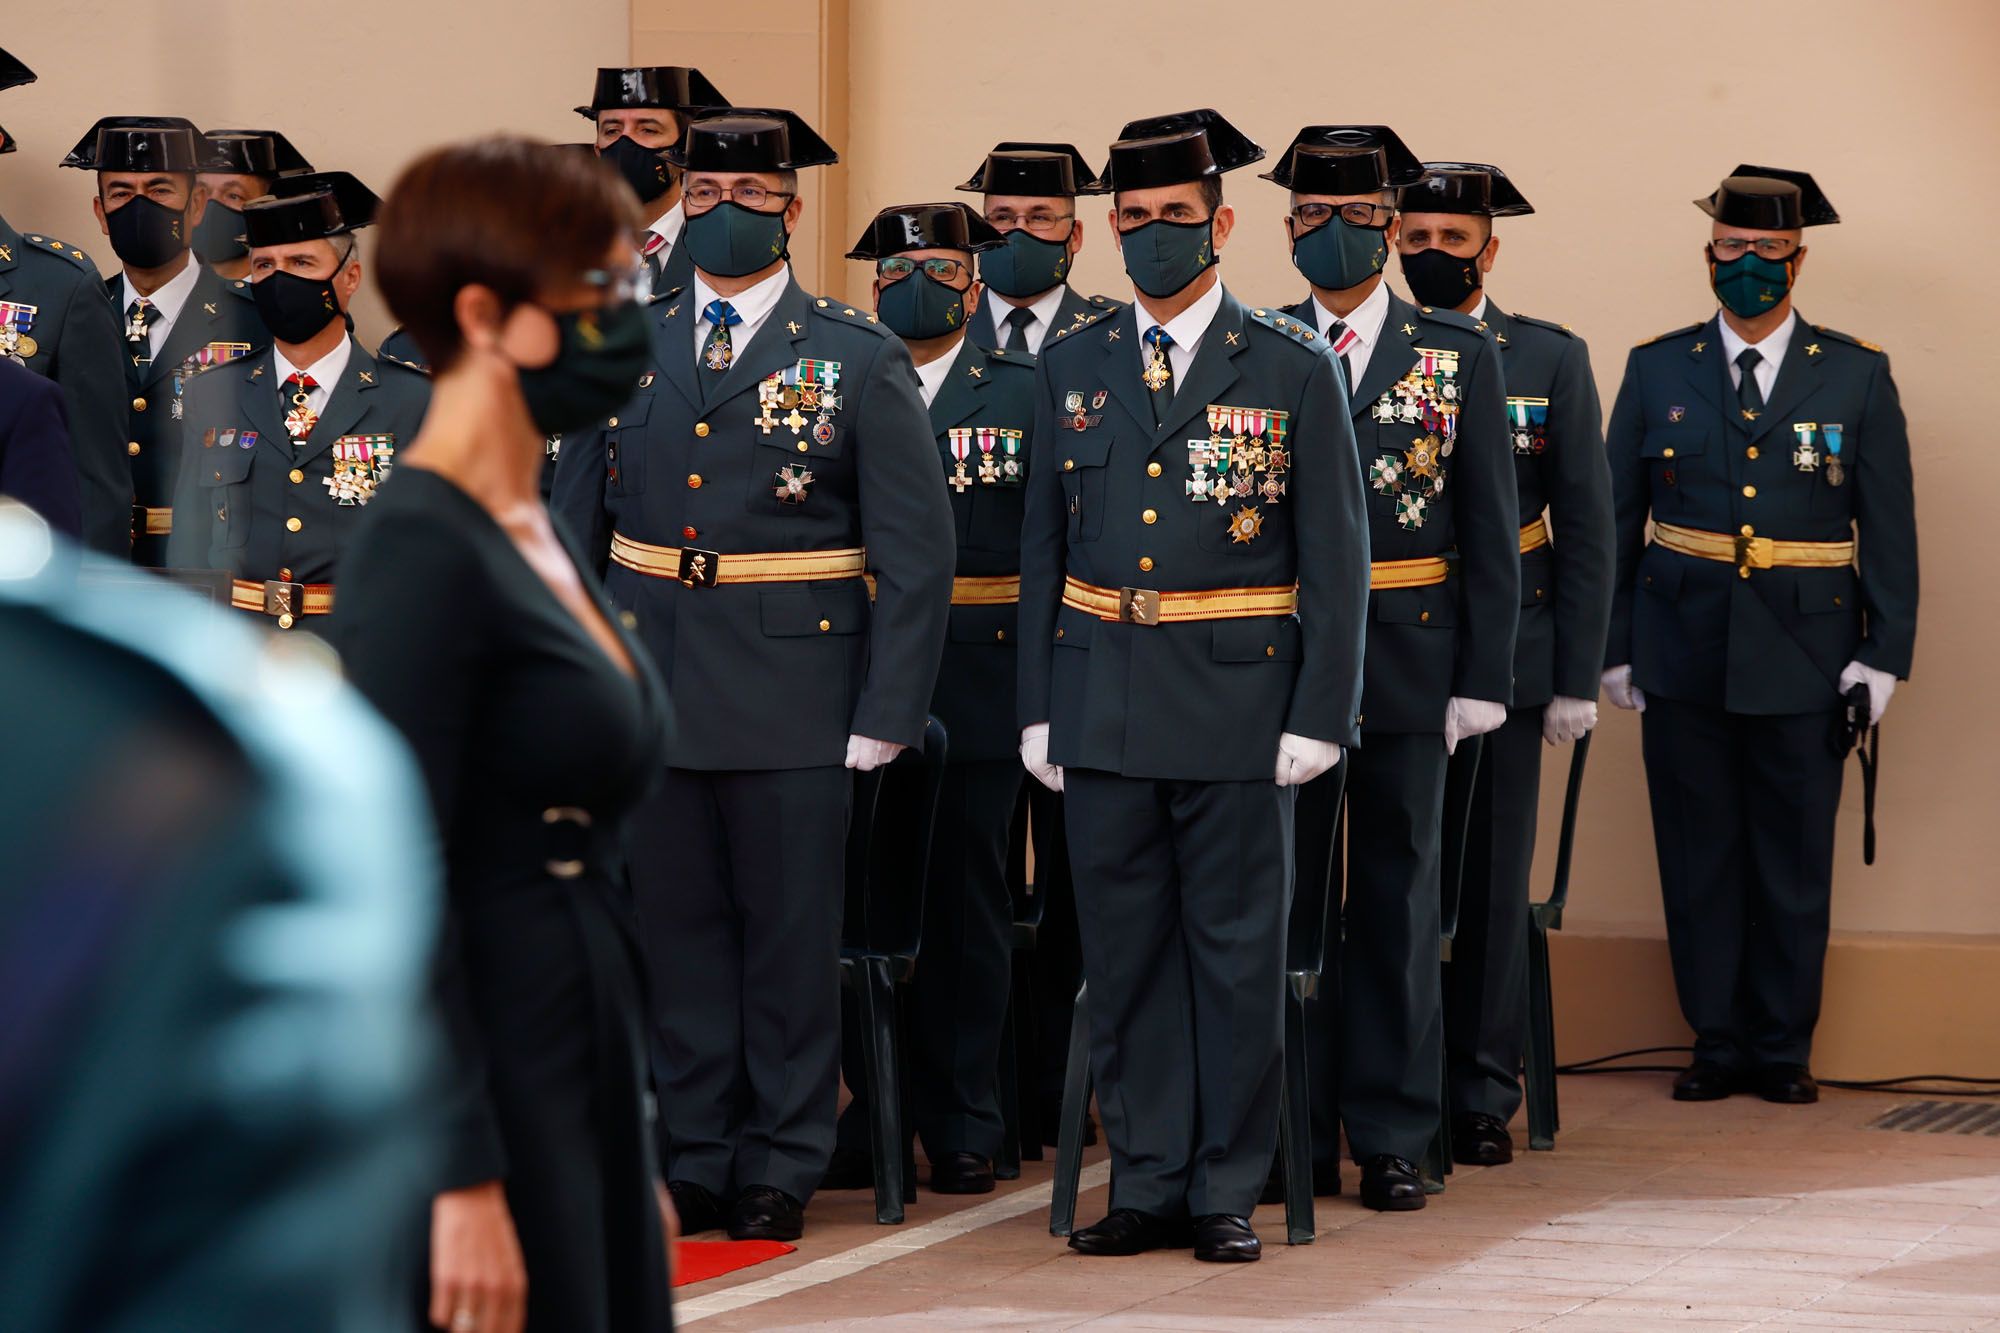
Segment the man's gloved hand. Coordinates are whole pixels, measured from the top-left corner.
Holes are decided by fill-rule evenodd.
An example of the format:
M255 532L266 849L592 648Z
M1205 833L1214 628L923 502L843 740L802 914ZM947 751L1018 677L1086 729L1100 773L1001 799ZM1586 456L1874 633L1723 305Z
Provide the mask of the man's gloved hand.
M897 743L882 741L858 735L850 735L847 745L844 767L862 772L869 772L894 760L907 747Z
M1556 695L1545 707L1542 730L1545 742L1551 746L1577 741L1593 729L1597 722L1597 705L1595 700Z
M1304 737L1285 732L1279 739L1276 764L1275 782L1280 787L1302 785L1327 772L1340 762L1343 752L1339 744Z
M1456 745L1462 740L1485 734L1499 728L1506 720L1506 705L1491 701L1453 697L1448 702L1444 728L1445 743L1448 754L1455 753Z
M1629 664L1608 668L1601 676L1604 691L1614 706L1624 710L1644 713L1646 705L1644 695L1632 682L1632 670Z
M1878 724L1884 714L1898 683L1894 675L1866 665L1858 661L1851 661L1843 670L1839 678L1839 691L1844 696L1855 684L1865 684L1868 688L1870 703L1870 725Z
M1048 789L1058 793L1063 790L1064 780L1063 769L1048 762L1048 742L1050 723L1042 722L1023 728L1019 750L1024 767L1039 782Z

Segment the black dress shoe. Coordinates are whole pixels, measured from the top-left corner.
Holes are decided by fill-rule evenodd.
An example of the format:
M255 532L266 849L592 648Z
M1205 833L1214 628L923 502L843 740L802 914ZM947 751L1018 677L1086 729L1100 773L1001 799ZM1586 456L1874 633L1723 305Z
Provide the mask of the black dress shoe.
M1675 1101L1698 1102L1726 1099L1736 1090L1736 1077L1731 1070L1710 1061L1695 1060L1675 1078L1672 1096Z
M1194 1253L1197 1260L1208 1262L1253 1262L1261 1257L1261 1243L1246 1219L1228 1214L1215 1214L1202 1217L1194 1222Z
M824 1190L857 1190L874 1188L872 1157L865 1152L837 1146L833 1151L828 1167L818 1187Z
M1451 1125L1452 1159L1462 1165L1495 1166L1513 1161L1513 1140L1505 1124L1495 1116L1480 1111L1453 1115Z
M1422 1209L1427 1204L1422 1180L1416 1166L1406 1159L1386 1154L1372 1156L1362 1166L1361 1199L1365 1206L1378 1211L1408 1211Z
M1765 1101L1783 1104L1813 1104L1819 1099L1818 1085L1805 1065L1775 1064L1765 1066L1758 1070L1755 1080L1758 1093Z
M1040 1109L1040 1127L1045 1146L1058 1148L1062 1106L1061 1097L1045 1098ZM1093 1118L1086 1109L1082 1147L1096 1146L1099 1140L1096 1126Z
M712 1192L705 1187L690 1181L676 1180L668 1183L668 1190L675 1207L682 1235L692 1235L722 1227L725 1221L726 1211L722 1201Z
M798 1239L803 1233L803 1206L796 1198L771 1186L758 1185L744 1188L730 1210L727 1230L731 1239L789 1241Z
M1068 1241L1069 1247L1083 1254L1102 1256L1129 1256L1164 1248L1174 1248L1185 1243L1187 1219L1172 1219L1128 1208L1113 1209L1101 1222L1072 1233Z
M996 1185L992 1161L976 1153L962 1151L943 1154L939 1160L932 1163L930 1185L933 1192L946 1195L968 1195L992 1192Z

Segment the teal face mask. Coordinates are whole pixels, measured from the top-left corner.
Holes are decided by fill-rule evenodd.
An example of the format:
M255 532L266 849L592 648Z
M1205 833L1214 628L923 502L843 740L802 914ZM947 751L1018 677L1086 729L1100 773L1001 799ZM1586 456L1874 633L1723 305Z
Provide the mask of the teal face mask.
M1213 250L1212 218L1196 223L1177 223L1158 218L1120 234L1124 267L1139 293L1162 300L1184 289L1220 260Z
M980 279L994 291L1005 296L1021 298L1039 295L1066 281L1072 258L1067 243L1043 240L1023 228L1006 233L1004 246L982 252L978 260Z
M687 217L684 236L694 266L703 273L728 278L742 277L758 271L786 257L788 237L784 228L784 213L761 213L743 207L728 199L703 213Z
M1719 301L1728 310L1742 318L1751 318L1776 308L1787 296L1794 277L1793 263L1799 253L1784 261L1768 260L1748 250L1738 259L1726 262L1716 261L1711 248L1709 255L1712 287Z
M1295 265L1313 286L1333 290L1345 290L1360 285L1381 272L1387 256L1387 228L1357 227L1336 217L1333 221L1298 236L1293 244L1292 255Z
M877 302L878 317L890 330L906 340L924 340L942 337L963 328L965 292L945 285L919 270L907 277L883 287Z

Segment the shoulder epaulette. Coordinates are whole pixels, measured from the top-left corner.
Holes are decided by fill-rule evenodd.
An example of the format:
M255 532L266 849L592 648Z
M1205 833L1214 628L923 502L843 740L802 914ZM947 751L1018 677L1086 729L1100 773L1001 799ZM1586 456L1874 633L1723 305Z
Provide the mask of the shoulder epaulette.
M1278 332L1298 344L1316 351L1326 351L1330 346L1313 327L1278 310L1255 308L1248 312L1252 321Z
M880 324L878 316L871 311L865 311L822 297L815 297L813 307L815 313L847 323L866 326L879 336L886 337L894 336Z
M987 354L995 364L1031 372L1037 361L1035 354L1022 351L1010 351L1000 348L987 349Z
M1577 336L1569 325L1554 322L1515 313L1510 316L1515 321L1562 334L1563 336L1573 338Z
M1699 323L1669 331L1643 341L1635 346L1647 346L1673 338L1685 336L1699 332L1706 325Z
M1105 317L1105 312L1086 316L1080 315L1072 325L1054 330L1053 336L1058 339L1063 338L1070 334L1079 332L1090 327Z
M1452 310L1428 306L1420 306L1419 313L1427 320L1475 332L1483 332L1486 327L1483 322L1474 320L1471 317Z
M100 276L95 263L82 251L61 240L37 234L28 234L23 238L38 251L59 255L94 276Z
M403 357L391 351L379 349L375 353L375 359L380 363L393 365L422 376L429 377L432 372L427 364Z
M1873 353L1886 355L1885 350L1877 344L1829 327L1814 325L1814 330L1821 335L1854 345Z
M241 279L228 280L226 278L223 282L226 291L231 295L240 299L254 302L254 292L252 286L247 280Z
M1093 295L1085 298L1086 303L1098 310L1106 312L1114 312L1123 308L1123 303L1102 295Z

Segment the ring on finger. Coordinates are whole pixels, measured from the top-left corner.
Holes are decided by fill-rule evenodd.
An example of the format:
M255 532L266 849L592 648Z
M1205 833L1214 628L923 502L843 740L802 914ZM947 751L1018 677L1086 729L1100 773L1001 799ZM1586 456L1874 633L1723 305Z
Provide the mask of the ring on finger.
M478 1328L478 1319L474 1311L469 1307L460 1307L453 1312L450 1321L451 1333L470 1333Z

